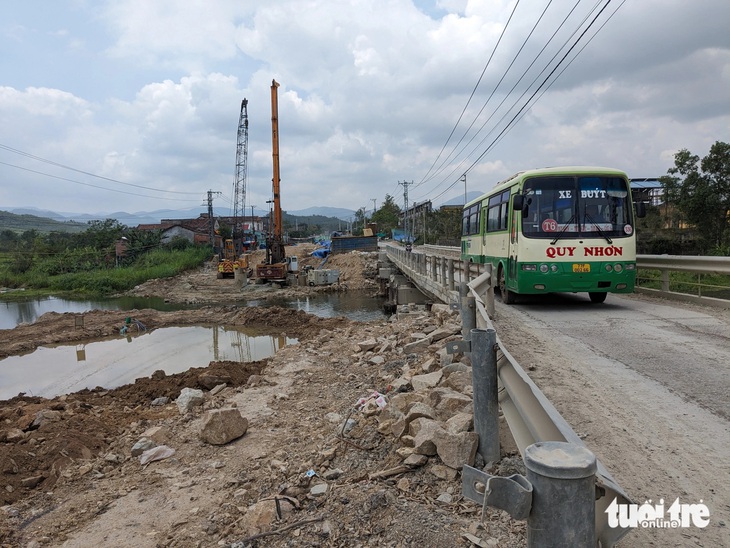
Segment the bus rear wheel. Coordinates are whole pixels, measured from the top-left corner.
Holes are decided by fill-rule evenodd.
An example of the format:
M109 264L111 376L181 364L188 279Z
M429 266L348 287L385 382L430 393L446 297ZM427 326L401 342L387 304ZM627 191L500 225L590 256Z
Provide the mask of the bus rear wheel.
M606 300L607 294L606 292L589 292L589 296L592 303L602 303Z
M507 305L515 304L515 294L508 290L506 286L506 281L505 277L504 268L500 265L498 272L498 281L502 302Z

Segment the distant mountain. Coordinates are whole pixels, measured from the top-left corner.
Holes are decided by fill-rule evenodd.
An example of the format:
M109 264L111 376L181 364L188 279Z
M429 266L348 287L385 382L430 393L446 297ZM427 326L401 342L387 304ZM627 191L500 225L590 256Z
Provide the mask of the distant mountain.
M0 230L9 230L20 233L29 230L35 230L42 233L53 232L82 232L88 228L87 224L71 221L63 221L55 218L39 216L26 213L20 214L0 210Z
M293 211L287 210L287 214L294 216L308 217L311 216L320 216L340 219L343 220L352 220L356 212L348 209L331 207L311 207L306 209Z
M146 212L139 212L131 213L123 211L90 214L67 212L57 212L29 207L17 208L4 208L0 205L0 209L16 215L30 215L63 223L73 221L85 225L90 221L97 220L114 219L122 224L132 227L142 224L158 224L164 219L184 219L197 218L202 214L207 212L207 208L201 206L194 208L178 210L165 209ZM286 215L290 217L325 217L330 219L351 220L356 213L350 209L327 207L313 207L304 210L294 211L286 211ZM227 217L232 215L230 208L213 208L214 216ZM270 211L254 208L253 216L267 216ZM252 215L250 207L245 210L244 216Z

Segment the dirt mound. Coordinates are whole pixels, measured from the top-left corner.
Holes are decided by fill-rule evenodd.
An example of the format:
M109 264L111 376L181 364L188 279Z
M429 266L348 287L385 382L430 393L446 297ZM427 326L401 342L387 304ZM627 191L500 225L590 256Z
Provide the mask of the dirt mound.
M377 273L377 252L354 252L331 255L325 260L311 255L318 248L312 243L286 247L286 256L297 256L301 277L306 267L334 269L340 272L340 282L330 286L319 286L311 287L305 284L284 288L274 287L270 284L259 284L255 278L250 279L244 284L239 280L228 278L218 279L215 261L208 262L200 268L173 278L156 279L143 283L124 295L163 298L166 302L199 304L210 303L233 303L272 298L286 298L294 295L299 296L310 295L324 292L360 290L374 291L377 287L375 280ZM256 250L249 255L249 263L255 272L255 265L265 261L265 250Z

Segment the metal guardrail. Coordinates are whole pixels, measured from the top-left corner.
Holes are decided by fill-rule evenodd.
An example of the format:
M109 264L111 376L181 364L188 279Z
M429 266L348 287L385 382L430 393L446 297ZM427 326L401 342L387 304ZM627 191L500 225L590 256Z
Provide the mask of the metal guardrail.
M703 275L730 275L730 257L700 256L654 255L638 255L637 260L637 292L647 293L677 300L687 301L724 308L730 308L730 299L711 297L702 294L703 289L726 291L730 295L730 286L711 285L701 279ZM695 283L682 282L683 286L689 285L696 288L697 295L671 290L670 272L685 272L697 274L699 279ZM661 289L648 288L640 285L648 279L641 277L641 270L659 270Z
M585 447L584 443L530 378L497 337L498 349L497 365L500 388L499 403L514 439L524 459L526 448L537 442L565 442ZM430 273L427 267L426 255L410 253L399 247L385 246L387 256L404 274L421 288L426 288L428 294L446 303L459 302L460 294L454 290L453 270L459 270L466 273L465 282L471 281L470 271L473 265L448 258L453 268L449 277L443 276L443 267L439 276L438 260L432 259ZM597 460L596 482L597 488L597 499L595 503L596 537L603 547L612 546L631 529L625 528L610 528L606 508L615 500L620 504L628 504L632 502L602 464ZM469 292L476 298L476 328L494 329L488 311L493 294L486 287L483 272L480 280L471 282Z
M701 276L716 274L723 275L730 275L730 257L701 256L657 255L637 255L637 292L645 293L675 300L694 302L715 307L730 308L730 299L707 296L704 292L721 290L730 293L730 286L718 285L712 285L702 281ZM696 288L696 294L676 291L672 291L670 285L670 272L686 272L698 275L698 281L693 283L681 282L685 286L689 285ZM459 260L461 251L460 247L429 245L425 245L418 248L428 252ZM659 270L661 289L654 289L642 286L642 282L653 281L641 276L640 270Z

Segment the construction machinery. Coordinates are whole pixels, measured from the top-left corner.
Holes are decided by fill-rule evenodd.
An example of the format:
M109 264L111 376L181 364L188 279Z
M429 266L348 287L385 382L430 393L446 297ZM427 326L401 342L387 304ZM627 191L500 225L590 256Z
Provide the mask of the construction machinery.
M245 272L248 276L249 264L248 255L245 254L238 256L233 239L226 239L223 246L222 255L218 263L217 274L218 279L229 277L235 277L238 270L241 274Z
M233 199L233 212L231 232L231 238L225 240L218 266L217 276L219 279L225 277L235 277L237 271L248 273L249 267L248 256L243 254L243 245L244 237L242 223L245 210L246 183L247 175L248 131L247 98L243 98L241 105L237 136L236 163L236 172L234 180Z
M256 277L261 280L266 281L286 282L289 268L286 260L283 236L282 215L280 196L279 151L278 120L278 100L277 89L280 85L273 79L271 88L272 132L272 144L273 176L272 180L273 192L273 215L270 228L266 242L266 258L264 263L256 265Z

